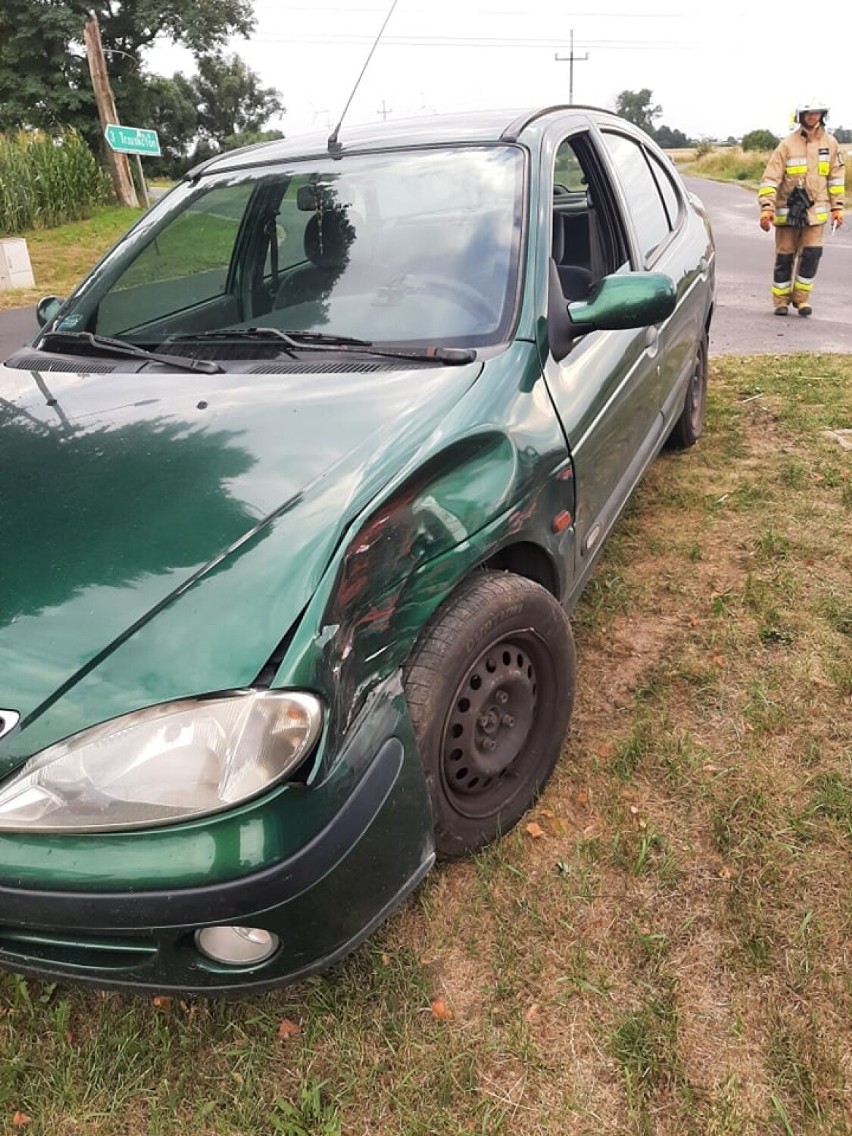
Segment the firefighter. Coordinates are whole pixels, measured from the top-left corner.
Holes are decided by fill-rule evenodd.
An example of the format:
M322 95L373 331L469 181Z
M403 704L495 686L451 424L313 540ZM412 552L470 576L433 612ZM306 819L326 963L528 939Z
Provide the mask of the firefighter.
M801 317L812 315L811 296L814 279L821 256L825 223L831 218L832 230L843 223L845 178L844 157L835 138L824 129L828 110L823 102L813 100L795 110L796 129L778 144L766 167L759 190L760 228L767 232L775 225L775 259L772 293L775 316L787 316L791 302Z

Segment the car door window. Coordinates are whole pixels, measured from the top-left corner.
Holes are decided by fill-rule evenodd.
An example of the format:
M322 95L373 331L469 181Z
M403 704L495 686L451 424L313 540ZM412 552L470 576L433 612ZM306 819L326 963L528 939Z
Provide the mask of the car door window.
M605 275L622 270L629 262L629 248L624 225L611 185L596 148L587 132L581 132L564 140L557 149L554 162L553 187L552 254L565 297L570 300L583 298L594 283Z
M222 296L225 292L238 233L253 188L249 182L236 186L221 187L200 197L160 235L142 248L100 302L95 329L102 335L124 335L129 329L151 324L168 315L200 305Z
M644 265L648 266L655 252L671 233L671 225L661 192L642 146L633 139L621 134L605 131L603 136L606 147L616 167L637 236Z
M683 208L683 200L673 181L670 173L654 154L648 152L648 158L652 172L665 205L671 229L676 228Z

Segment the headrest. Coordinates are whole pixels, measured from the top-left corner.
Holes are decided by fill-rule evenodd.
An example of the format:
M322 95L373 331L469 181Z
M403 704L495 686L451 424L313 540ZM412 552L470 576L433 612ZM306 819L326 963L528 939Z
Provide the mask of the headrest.
M355 231L343 210L333 209L314 214L307 223L304 236L305 254L315 265L326 268L342 268L347 264L349 257L349 248L355 236Z

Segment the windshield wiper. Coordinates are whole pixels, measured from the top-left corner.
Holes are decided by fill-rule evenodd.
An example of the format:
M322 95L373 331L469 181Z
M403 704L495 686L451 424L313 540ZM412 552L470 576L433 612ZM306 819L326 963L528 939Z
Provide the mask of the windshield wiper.
M224 372L222 368L214 362L179 357L146 349L128 342L88 332L50 332L43 335L39 348L51 352L69 351L74 354L90 354L141 359L185 370L211 374ZM86 347L85 353L78 350L82 346Z
M289 331L288 336L300 345L313 345L319 348L333 348L362 350L372 355L383 356L391 358L431 361L453 364L467 363L476 359L476 351L472 348L452 348L438 345L426 347L400 348L385 348L374 346L372 342L356 338L309 331Z
M164 342L164 347L173 344L215 340L223 342L249 341L264 342L272 341L280 343L282 352L294 356L296 350L300 349L301 345L292 340L289 335L277 329L269 327L253 327L249 328L218 329L180 334L171 336Z
M378 347L369 341L353 337L301 330L284 332L278 329L269 327L251 327L191 333L170 337L166 344L190 341L216 339L223 341L234 340L276 341L282 344L282 352L292 355L296 351L354 350L376 356L407 360L461 364L476 360L476 351L471 348L454 348L439 346L394 349Z

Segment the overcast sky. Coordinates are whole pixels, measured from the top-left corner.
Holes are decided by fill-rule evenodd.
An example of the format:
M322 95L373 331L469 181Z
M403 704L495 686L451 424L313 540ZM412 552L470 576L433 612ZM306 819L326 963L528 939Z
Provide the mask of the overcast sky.
M573 101L612 108L619 91L649 88L663 112L658 121L695 138L739 136L758 127L785 134L795 105L816 96L831 107L829 125L852 127L852 91L843 54L852 30L852 15L845 4L835 14L817 5L758 5L721 0L699 6L694 0L652 0L637 6L626 0L582 0L578 8L550 0L398 0L346 116L345 125L480 107L510 108L568 102L573 69ZM229 44L267 85L278 89L288 113L270 124L288 135L331 128L339 118L394 0L320 0L293 4L287 0L255 0L256 31L250 40L236 39ZM163 44L148 54L148 69L164 74L195 69L190 55ZM574 65L569 61L572 30Z

